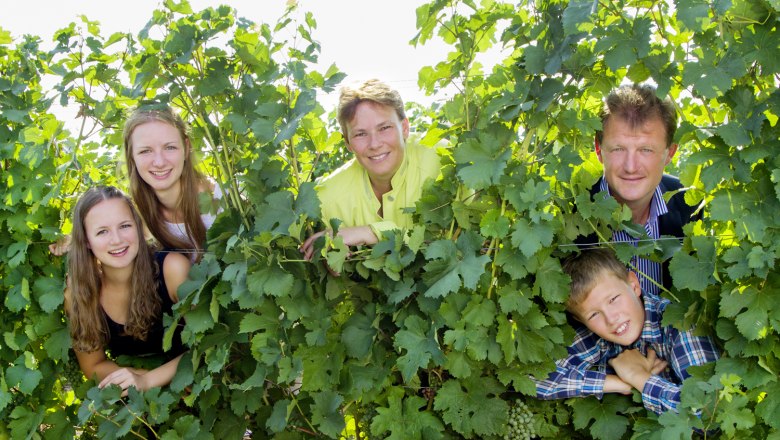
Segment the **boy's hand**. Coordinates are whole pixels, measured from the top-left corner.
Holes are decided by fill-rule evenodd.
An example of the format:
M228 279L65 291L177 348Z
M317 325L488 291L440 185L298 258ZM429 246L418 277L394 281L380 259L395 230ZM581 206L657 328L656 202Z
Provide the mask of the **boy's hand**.
M658 359L653 349L648 349L648 353L647 357L643 356L636 348L631 350L626 350L616 357L608 361L617 374L619 378L641 392L646 382L652 375L657 374L664 370L667 365L666 361Z

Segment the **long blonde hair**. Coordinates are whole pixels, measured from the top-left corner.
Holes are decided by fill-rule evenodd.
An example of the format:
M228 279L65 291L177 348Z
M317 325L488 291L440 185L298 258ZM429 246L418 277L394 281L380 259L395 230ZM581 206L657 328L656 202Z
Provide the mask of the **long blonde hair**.
M81 196L73 212L73 222L72 240L68 257L68 289L65 304L74 349L81 352L91 352L103 349L108 344L109 332L105 314L100 304L100 295L102 284L102 270L99 262L90 249L85 229L84 221L89 211L102 201L120 198L126 202L133 216L138 236L138 253L133 263L133 269L130 283L131 301L127 320L125 324L125 334L145 341L154 320L161 314L161 300L157 292L157 279L158 268L154 258L153 252L144 239L142 223L138 213L127 196L118 189L110 186L98 186L90 189Z
M168 106L154 106L152 107L138 107L126 121L123 132L125 158L130 182L131 194L148 229L159 243L165 248L179 250L200 250L206 240L206 229L201 217L199 202L199 186L207 184L204 178L194 167L192 150L187 123ZM183 240L171 233L166 226L162 205L151 187L140 177L133 156L131 138L133 132L138 126L153 121L159 121L169 124L178 130L186 150L184 164L180 179L181 193L175 210L181 214L189 240Z

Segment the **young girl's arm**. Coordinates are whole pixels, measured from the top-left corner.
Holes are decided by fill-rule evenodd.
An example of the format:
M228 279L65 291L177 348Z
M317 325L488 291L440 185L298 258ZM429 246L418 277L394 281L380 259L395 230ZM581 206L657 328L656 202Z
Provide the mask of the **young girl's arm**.
M88 377L95 373L100 380L99 387L104 387L113 384L120 386L124 391L132 385L140 390L144 390L169 384L175 375L181 355L152 370L144 370L122 367L113 362L106 359L103 351L90 353L76 353L83 370ZM186 280L190 266L190 260L179 253L169 253L163 263L163 272L164 280L172 301L177 302L178 298L176 292L179 286ZM89 367L89 371L85 367L86 363ZM84 357L85 364L81 362Z
M121 368L119 365L107 358L103 350L91 352L83 352L75 351L76 356L80 367L85 376L89 379L95 378L96 381L101 381L108 375Z
M140 390L144 390L169 384L175 375L181 355L150 371L144 371L127 368L118 369L104 378L98 386L102 387L112 384L118 384L124 391L130 386L134 386ZM177 289L187 278L191 264L189 259L181 254L172 252L165 256L162 268L164 279L169 296L174 303L178 302Z
M124 391L123 396L131 385L140 390L147 390L151 388L164 386L170 383L176 372L181 355L175 358L160 366L152 370L147 371L128 368L119 368L107 375L103 379L99 384L100 388L113 384L120 386Z
M104 378L98 386L102 387L111 384L116 384L125 389L130 386L134 386L140 390L144 390L169 384L175 375L181 355L150 371L141 371L128 368L122 368L115 371ZM165 284L171 299L174 303L178 302L177 289L187 278L191 264L189 259L181 254L172 252L165 256L162 269Z
M179 287L187 278L191 265L191 263L189 259L183 255L175 252L170 252L165 258L163 262L163 275L170 299L176 304L178 301L177 291Z

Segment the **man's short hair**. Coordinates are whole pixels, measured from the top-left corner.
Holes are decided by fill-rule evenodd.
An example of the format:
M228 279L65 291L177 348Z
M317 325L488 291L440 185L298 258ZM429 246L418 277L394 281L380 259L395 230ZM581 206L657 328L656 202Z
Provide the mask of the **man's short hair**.
M677 117L672 101L668 97L663 100L659 99L656 93L656 88L647 84L634 84L622 86L612 91L607 97L601 113L602 130L597 131L596 138L600 144L603 139L603 129L610 118L615 117L627 122L632 128L636 128L656 117L660 118L666 130L666 147L672 145L677 125Z
M403 101L399 93L380 80L376 79L371 79L354 86L345 86L341 88L340 95L337 118L341 128L344 138L348 141L348 135L347 131L349 122L353 119L358 105L362 102L369 101L393 108L396 112L400 120L406 119Z
M628 276L628 269L623 263L619 261L612 250L603 248L586 249L568 258L563 263L563 271L571 277L570 294L566 304L567 310L574 312L576 307L586 300L589 293L595 286L596 282L602 274L612 275L622 280L626 280Z

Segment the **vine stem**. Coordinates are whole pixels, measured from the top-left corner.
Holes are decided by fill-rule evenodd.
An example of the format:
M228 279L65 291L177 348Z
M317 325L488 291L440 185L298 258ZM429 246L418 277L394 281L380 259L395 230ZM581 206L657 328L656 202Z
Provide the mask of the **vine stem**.
M493 253L493 257L491 259L491 263L492 267L490 284L486 295L487 299L490 299L496 283L496 278L497 266L496 261L499 248L501 241L498 237L494 237L491 241L489 250L486 255L490 256L491 253ZM507 201L503 198L501 205L501 210L500 214L502 218L505 213Z
M234 175L231 171L231 164L228 149L225 145L221 150L222 158L219 153L219 145L213 137L209 128L211 125L206 111L196 106L195 101L189 90L179 77L173 74L168 64L162 59L161 64L167 69L172 81L178 84L189 102L182 100L181 105L185 108L195 117L195 121L200 125L204 132L208 142L217 154L213 156L216 160L218 169L223 175L228 177L229 182L229 189L227 192L233 208L239 211L242 222L248 230L251 226L244 205L241 201L236 180L230 177ZM202 78L204 77L200 63L198 63L198 71ZM201 51L199 50L194 53L201 56ZM197 62L198 58L194 55L193 60Z
M296 407L299 412L311 431L310 433L314 435L317 431L317 430L312 424L310 420L306 417L305 413L300 406L297 397L294 401Z
M454 215L453 214L453 218L451 222L449 230L447 234L447 239L452 241L455 230L455 226L456 222ZM460 200L461 192L461 186L459 185L456 191L456 195L455 200Z

